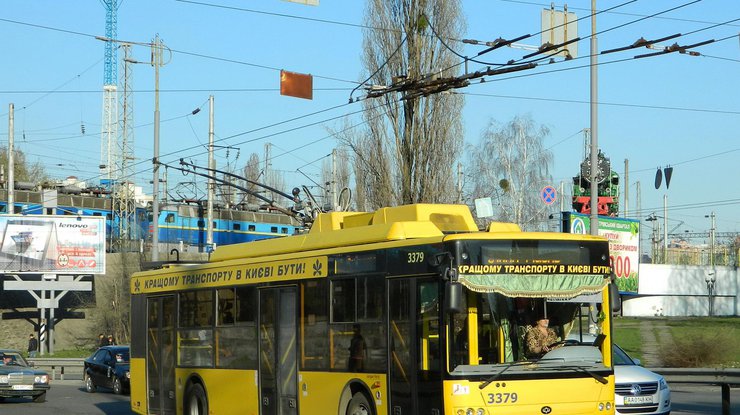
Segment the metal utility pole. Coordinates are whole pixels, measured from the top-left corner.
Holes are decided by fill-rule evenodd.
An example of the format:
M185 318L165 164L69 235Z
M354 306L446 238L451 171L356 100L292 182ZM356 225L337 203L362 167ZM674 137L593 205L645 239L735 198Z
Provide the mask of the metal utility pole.
M14 103L9 103L9 126L8 135L9 139L8 150L8 169L7 204L7 213L11 214L15 214L14 201Z
M709 316L714 316L714 289L716 280L715 255L715 213L712 211L710 215L705 215L705 217L711 218L710 239L710 264L711 270L709 274L705 279L708 291L708 312Z
M663 239L663 264L667 264L667 256L668 241L667 234L668 236L667 218L667 195L664 194L664 208Z
M113 162L114 167L112 177L114 181L112 185L113 205L114 216L118 223L118 236L113 240L116 251L130 250L130 243L132 235L131 231L134 221L135 205L132 185L133 175L131 162L134 158L133 95L132 90L132 64L130 54L131 45L125 43L120 46L125 54L121 65L123 72L123 93L121 97L120 107L122 111L120 122L117 156Z
M592 34L590 44L590 129L591 133L590 154L590 162L591 166L590 173L591 212L590 219L590 231L591 235L598 235L598 185L597 181L598 159L598 115L597 110L598 94L597 87L598 83L597 74L597 55L596 18L596 0L592 0L591 17Z
M336 148L333 149L331 154L332 156L331 184L331 191L332 195L331 199L332 205L332 211L337 210L338 201L337 198L338 193L337 190L337 153Z
M624 200L623 211L624 209L623 217L627 218L629 215L629 160L625 158L625 169Z
M153 224L152 251L151 259L154 263L159 260L158 246L159 244L158 226L159 214L159 197L158 193L159 189L159 146L160 124L159 97L159 68L164 65L163 60L163 43L157 34L151 46L152 52L152 59L151 64L155 70L155 98L154 121L154 142L153 157L152 161L153 165L152 202L152 220Z
M215 183L212 177L209 177L208 182L207 209L207 238L206 242L208 247L213 247L213 204L215 192L214 189ZM209 98L209 136L208 159L208 165L211 170L215 169L214 148L214 98L212 94Z

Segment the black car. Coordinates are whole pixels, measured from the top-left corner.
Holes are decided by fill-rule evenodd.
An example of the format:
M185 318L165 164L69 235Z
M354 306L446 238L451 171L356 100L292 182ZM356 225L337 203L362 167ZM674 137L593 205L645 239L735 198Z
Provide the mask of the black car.
M21 355L17 350L4 349L0 349L0 402L2 402L7 398L31 397L34 402L40 403L45 401L46 397L46 393L50 387L48 374L45 371L33 368Z
M98 386L112 389L114 393L118 394L129 393L130 389L129 346L105 346L100 348L84 361L84 379L86 391L92 393L96 391Z

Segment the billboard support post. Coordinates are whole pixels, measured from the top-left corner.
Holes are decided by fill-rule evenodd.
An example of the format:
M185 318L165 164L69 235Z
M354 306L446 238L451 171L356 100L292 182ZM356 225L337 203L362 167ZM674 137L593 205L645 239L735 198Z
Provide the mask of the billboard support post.
M9 275L16 280L4 281L4 290L11 291L26 291L37 300L37 306L40 311L39 338L40 354L42 357L47 349L50 355L54 353L54 335L55 309L59 307L60 300L70 291L92 291L92 281L81 281L85 275L58 275L56 279L47 279L30 281L21 279L20 275ZM45 320L47 308L49 311L49 319ZM47 291L49 291L49 297L47 300ZM46 345L44 340L49 340ZM48 320L48 327L46 323Z

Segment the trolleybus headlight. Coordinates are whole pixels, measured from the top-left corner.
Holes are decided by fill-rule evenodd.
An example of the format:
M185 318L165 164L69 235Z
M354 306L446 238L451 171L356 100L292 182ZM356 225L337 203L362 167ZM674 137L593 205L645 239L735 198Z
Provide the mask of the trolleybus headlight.
M599 403L598 405L598 409L599 411L603 411L604 409L604 405L603 403Z
M607 411L611 410L612 405L611 402L607 402L606 405L606 409Z
M485 410L482 408L478 408L476 412L476 415L485 415Z

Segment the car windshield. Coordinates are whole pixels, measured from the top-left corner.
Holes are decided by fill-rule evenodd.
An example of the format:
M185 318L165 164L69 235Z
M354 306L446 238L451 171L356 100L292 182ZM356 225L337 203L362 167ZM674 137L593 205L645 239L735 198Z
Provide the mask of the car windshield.
M127 351L119 351L114 354L116 362L119 363L128 363L129 361L129 352Z
M613 361L614 365L636 365L635 361L627 355L627 353L618 346L614 344L613 351Z
M113 361L114 359L116 363L128 363L129 359L129 350L127 349L112 349L114 350L110 350L110 355L107 356L113 356Z
M599 297L594 296L574 298L570 300L544 298L508 297L495 293L476 293L467 291L463 308L468 312L450 314L448 322L451 334L448 338L450 354L450 373L455 374L472 371L479 372L499 373L502 368L508 373L544 369L551 366L571 364L575 361L596 368L604 368L603 359L598 348L579 349L569 347L564 350L556 350L564 346L589 344L584 341L577 340L589 332L589 300L600 301ZM542 318L546 315L547 338L543 341L547 343L548 349L534 350L530 343L535 341L536 335L528 336ZM475 343L475 351L471 351L471 343ZM472 322L468 316L476 316ZM537 365L526 365L536 361Z
M26 362L20 354L16 353L11 353L5 352L3 358L0 362L0 364L9 365L14 365L27 366Z

